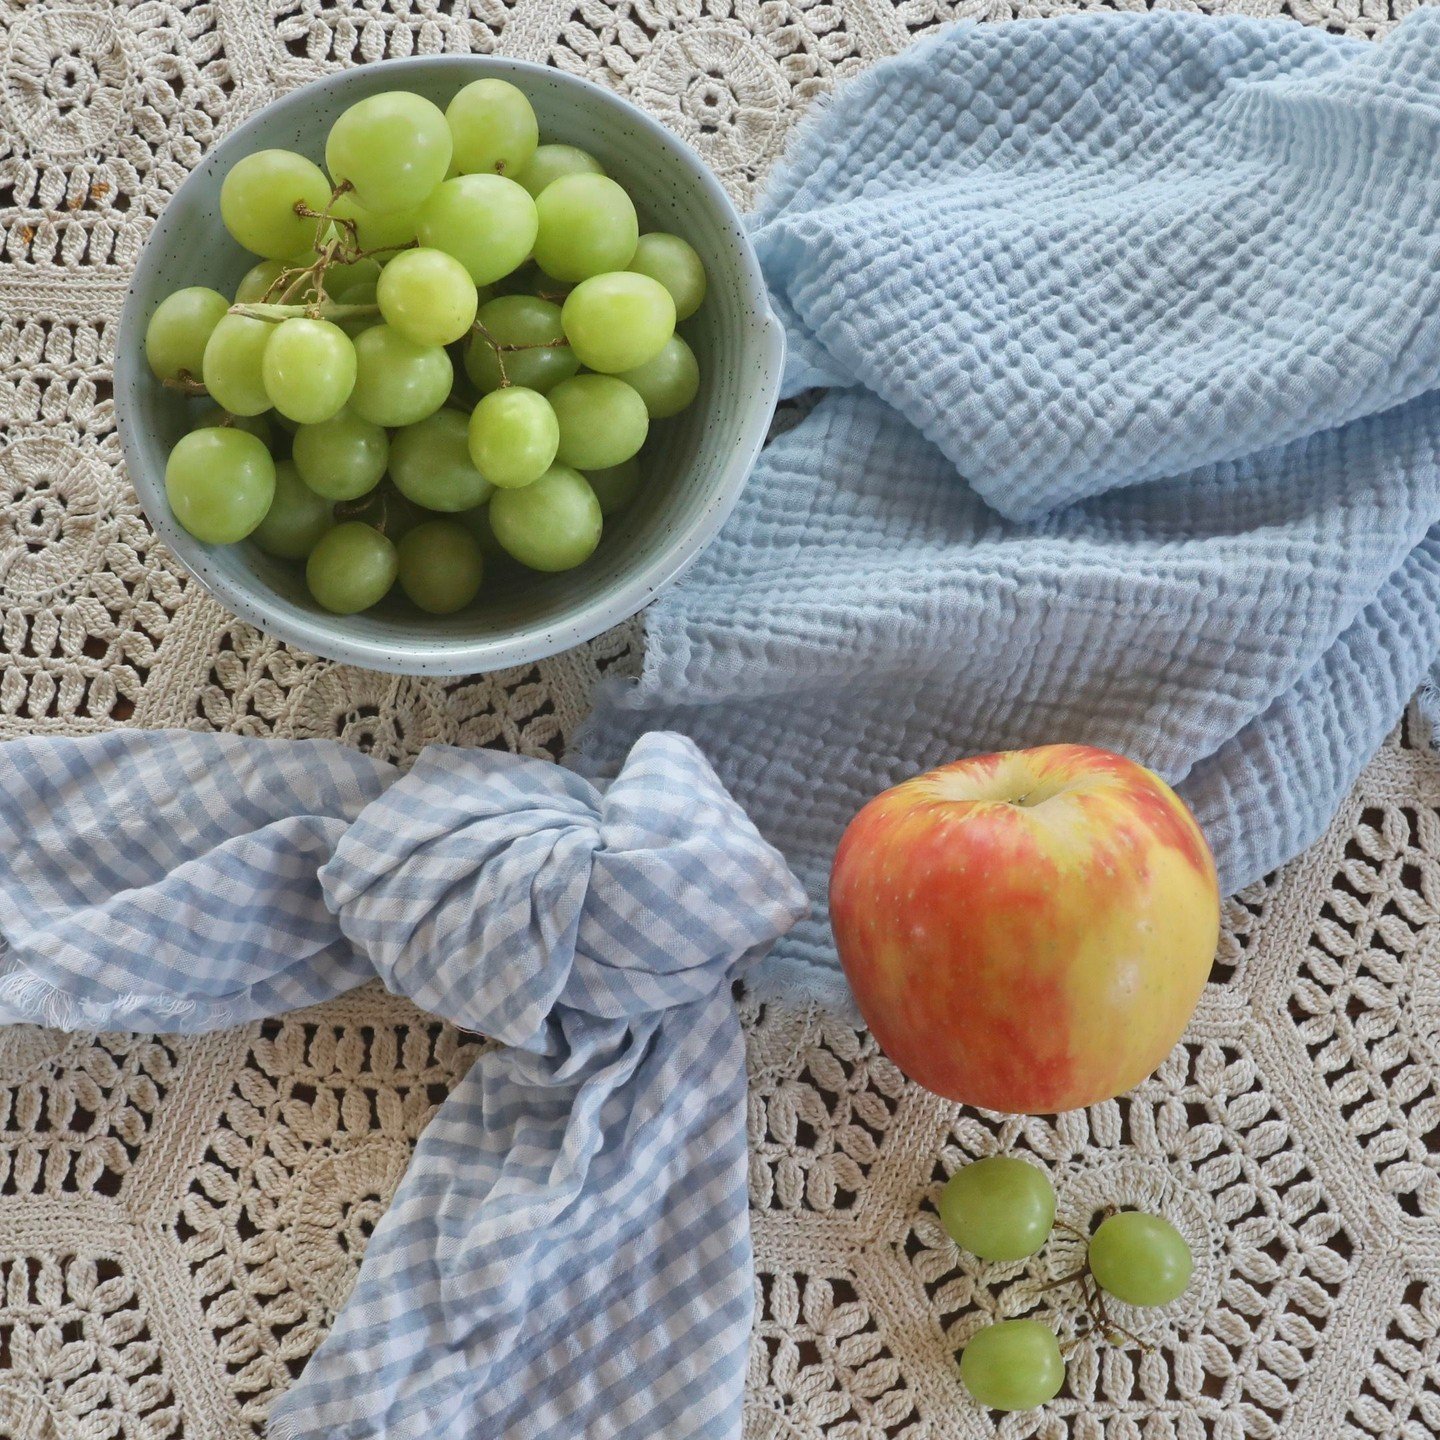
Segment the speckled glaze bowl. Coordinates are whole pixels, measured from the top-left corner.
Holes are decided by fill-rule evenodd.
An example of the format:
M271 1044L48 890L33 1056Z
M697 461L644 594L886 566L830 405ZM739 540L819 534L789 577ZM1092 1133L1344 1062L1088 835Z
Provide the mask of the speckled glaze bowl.
M223 604L254 625L312 653L377 670L411 674L466 675L530 662L583 642L640 610L704 548L730 513L761 446L776 402L784 351L783 333L769 307L758 264L732 203L694 151L641 111L597 85L548 68L499 58L446 56L384 62L328 76L273 102L217 145L171 200L142 252L122 313L114 378L119 427L129 474L151 524L191 573ZM657 424L644 456L646 484L630 508L609 520L596 556L573 572L488 581L472 607L448 617L421 616L396 595L362 616L330 616L309 599L300 568L270 558L248 544L214 548L195 540L174 522L162 489L167 453L192 424L197 404L160 385L144 363L143 338L148 316L167 294L186 285L209 285L229 295L253 260L226 235L219 218L219 187L229 167L245 154L269 146L290 147L320 162L328 127L347 105L382 90L408 88L444 106L461 85L489 75L512 81L532 100L544 139L588 148L636 200L643 227L677 232L695 246L709 270L707 302L682 329L697 354L703 376L697 401L679 417Z

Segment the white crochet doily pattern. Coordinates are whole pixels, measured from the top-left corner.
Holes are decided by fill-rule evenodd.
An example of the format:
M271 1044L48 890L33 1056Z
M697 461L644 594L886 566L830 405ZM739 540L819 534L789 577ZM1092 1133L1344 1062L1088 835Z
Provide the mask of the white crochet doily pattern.
M1422 1440L1440 1429L1440 763L1397 736L1374 761L1321 845L1229 906L1224 947L1195 1025L1165 1067L1129 1098L1057 1119L1002 1120L947 1105L904 1082L866 1037L819 1014L750 1006L752 1194L760 1294L746 1417L746 1440L1239 1440ZM120 469L109 387L114 328L127 275L152 220L213 139L280 92L330 68L421 52L502 52L586 73L625 93L694 142L740 202L749 203L805 106L840 80L943 23L1060 13L1048 0L532 0L14 0L0 8L0 737L138 725L341 739L402 763L432 741L558 754L600 673L635 660L636 624L541 665L458 681L384 678L299 654L224 614L154 541ZM0 1440L249 1440L330 1325L424 1122L474 1056L478 1044L372 988L314 1011L199 1040L0 1031ZM1075 1260L1059 1241L1026 1266L976 1267L938 1229L933 1198L951 1168L1000 1147L1032 1155L1055 1176L1063 1217L1081 1226L1103 1202L1143 1204L1171 1216L1195 1249L1196 1279L1186 1299L1162 1315L1127 1315L1150 1349L1075 1349L1065 1393L1043 1411L998 1422L969 1405L958 1383L955 1350L988 1316L1039 1312L1067 1332L1074 1313L1045 1283ZM1185 7L1278 15L1367 37L1393 26L1410 0L1240 0Z

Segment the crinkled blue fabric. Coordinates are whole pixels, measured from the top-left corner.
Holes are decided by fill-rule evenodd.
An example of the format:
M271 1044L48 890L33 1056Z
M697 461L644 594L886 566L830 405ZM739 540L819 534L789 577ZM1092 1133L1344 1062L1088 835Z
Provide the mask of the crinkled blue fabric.
M754 1286L747 1198L744 1053L731 987L803 907L801 889L685 738L647 735L603 792L562 767L485 750L427 749L407 775L332 742L282 742L203 734L118 732L79 740L44 738L0 744L0 1023L33 1022L72 1029L201 1031L320 1002L374 977L431 1012L496 1039L433 1116L393 1202L371 1238L351 1300L268 1424L271 1440L681 1440L738 1440Z
M827 869L842 826L870 795L922 767L969 753L1068 740L1128 752L1177 784L1208 834L1228 888L1244 886L1314 841L1440 650L1440 12L1420 9L1377 44L1287 23L1160 13L954 27L845 86L798 136L753 219L753 236L790 345L787 389L824 388L816 406L766 450L720 539L648 613L646 666L637 687L611 690L584 741L597 765L656 724L690 734L805 883L816 906L760 969L764 984L844 1004L823 902Z

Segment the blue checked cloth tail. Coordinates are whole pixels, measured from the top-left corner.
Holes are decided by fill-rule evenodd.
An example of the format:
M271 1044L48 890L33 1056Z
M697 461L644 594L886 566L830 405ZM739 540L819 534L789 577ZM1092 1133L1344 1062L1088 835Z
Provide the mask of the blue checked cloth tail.
M489 751L430 748L406 774L331 742L277 742L188 733L115 732L82 740L32 739L0 745L0 1020L83 1029L194 1032L248 1021L328 999L375 976L428 1011L496 1040L438 1111L367 1251L352 1298L269 1424L270 1440L683 1440L737 1440L754 1292L746 1186L744 1055L731 984L804 910L801 888L685 738L646 735L605 790L558 766Z

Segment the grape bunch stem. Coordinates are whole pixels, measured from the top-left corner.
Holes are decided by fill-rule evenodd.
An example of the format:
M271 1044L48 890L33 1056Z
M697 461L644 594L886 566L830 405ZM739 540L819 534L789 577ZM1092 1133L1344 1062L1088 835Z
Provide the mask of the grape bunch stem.
M1154 1346L1117 1322L1111 1317L1100 1286L1091 1273L1087 1259L1077 1270L1048 1282L1040 1288L1040 1294L1071 1284L1077 1284L1090 1322L1089 1328L1062 1345L1062 1352L1068 1351L1089 1336L1097 1335L1112 1344L1118 1344L1121 1337L1144 1351L1152 1351ZM1063 1220L1056 1220L1056 1226L1081 1242L1088 1250L1089 1236ZM1109 1207L1106 1213L1114 1213L1113 1207Z
M333 265L351 265L366 257L415 247L419 241L363 249L359 244L357 224L352 218L332 214L333 203L354 188L348 180L333 186L329 202L320 212L298 200L293 208L298 216L316 219L315 261L308 265L283 268L265 291L259 303L232 305L230 313L276 322L299 316L314 319L335 319L379 313L377 304L346 306L329 301L325 288L325 276ZM307 285L314 291L310 300L302 304L290 303L305 290ZM342 233L327 240L325 231L332 224Z
M177 390L187 395L203 395L208 393L203 383L192 375L189 371L181 369L175 377L163 379L162 384L167 388Z
M250 303L233 305L229 313L262 320L278 322L297 317L331 320L336 320L380 313L377 304L346 304L326 300L317 304Z
M472 323L472 333L483 339L494 352L500 376L500 388L509 388L513 384L508 375L504 359L505 354L543 348L561 348L569 346L569 339L563 335L555 340L523 343L506 343L498 341L483 323L477 320Z

